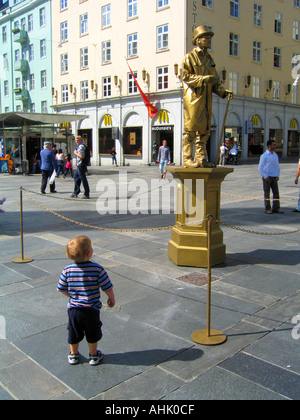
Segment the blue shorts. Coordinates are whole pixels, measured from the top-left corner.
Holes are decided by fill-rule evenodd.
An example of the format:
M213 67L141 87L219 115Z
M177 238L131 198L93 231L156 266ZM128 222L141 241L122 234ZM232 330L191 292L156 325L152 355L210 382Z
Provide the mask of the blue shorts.
M161 160L160 163L160 172L162 173L166 173L166 171L165 167L167 166L168 162L168 160Z
M88 308L68 308L69 323L68 328L69 334L68 339L68 343L74 345L82 341L85 336L88 343L95 343L99 341L102 337L102 329L101 331L102 323L100 320L100 312L96 310Z

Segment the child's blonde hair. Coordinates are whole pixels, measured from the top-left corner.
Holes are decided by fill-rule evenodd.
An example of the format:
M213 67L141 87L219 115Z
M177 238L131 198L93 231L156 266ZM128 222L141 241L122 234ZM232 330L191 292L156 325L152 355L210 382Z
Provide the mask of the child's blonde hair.
M69 259L71 259L75 261L76 262L84 262L91 248L91 239L86 236L78 236L70 240L66 248L66 253Z

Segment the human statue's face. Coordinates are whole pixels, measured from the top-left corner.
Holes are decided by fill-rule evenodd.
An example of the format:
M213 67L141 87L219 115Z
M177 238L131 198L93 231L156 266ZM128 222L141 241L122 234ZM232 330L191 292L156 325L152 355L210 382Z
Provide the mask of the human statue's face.
M204 35L204 36L197 38L196 43L197 46L202 49L210 49L211 47L211 35Z

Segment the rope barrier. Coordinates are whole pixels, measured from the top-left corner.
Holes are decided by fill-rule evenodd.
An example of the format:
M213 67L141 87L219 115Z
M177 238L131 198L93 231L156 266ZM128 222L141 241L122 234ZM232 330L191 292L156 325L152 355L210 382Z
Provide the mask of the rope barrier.
M130 229L126 229L108 228L91 225L82 222L76 221L60 214L48 208L36 200L28 194L29 191L22 189L27 198L29 199L43 209L56 216L64 220L75 224L84 227L101 231L120 232L120 233L129 232L150 232L155 231L170 230L173 226L162 227L154 228ZM246 233L265 236L279 236L297 233L300 229L295 230L291 231L271 233L254 231L247 229L242 228L226 223L214 219L215 222L232 229ZM81 200L86 201L87 200Z

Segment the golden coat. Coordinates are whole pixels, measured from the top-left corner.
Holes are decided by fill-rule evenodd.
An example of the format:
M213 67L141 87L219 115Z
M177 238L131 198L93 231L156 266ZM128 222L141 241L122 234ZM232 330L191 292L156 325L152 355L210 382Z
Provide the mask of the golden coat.
M201 134L206 134L210 132L212 109L212 92L223 98L226 96L225 91L221 84L218 74L216 70L214 61L208 52L197 47L185 56L182 67L183 67L183 80L184 92L183 97L184 105L184 131L197 131ZM214 76L215 80L213 84L204 82L203 77L207 75Z

